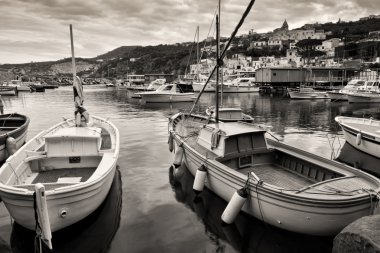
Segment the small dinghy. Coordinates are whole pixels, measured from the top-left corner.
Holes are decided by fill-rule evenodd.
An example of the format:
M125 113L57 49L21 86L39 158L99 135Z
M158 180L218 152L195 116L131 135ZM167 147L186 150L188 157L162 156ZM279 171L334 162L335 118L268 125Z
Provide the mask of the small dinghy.
M380 121L371 119L338 116L334 120L341 126L346 141L351 145L357 149L374 156L380 158Z
M37 235L52 249L51 233L75 223L86 217L99 207L106 197L110 189L114 177L119 151L119 131L110 121L94 116L90 117L88 113L83 107L83 88L79 79L75 73L74 53L72 52L73 65L75 118L70 120L66 120L40 133L29 141L5 162L0 169L0 195L12 218L20 225L31 230L36 230Z
M10 114L6 114L0 115L0 161L4 161L7 157L11 155L25 143L27 132L28 127L30 120L27 116L15 113Z

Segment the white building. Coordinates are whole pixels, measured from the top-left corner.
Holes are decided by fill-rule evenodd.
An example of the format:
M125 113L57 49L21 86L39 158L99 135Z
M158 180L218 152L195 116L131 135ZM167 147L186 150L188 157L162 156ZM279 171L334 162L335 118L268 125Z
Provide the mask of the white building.
M335 48L339 46L340 46L340 39L336 38L333 38L322 42L322 45L320 45L316 46L316 50L324 52L326 52L326 55L332 57L334 57L335 52Z
M259 49L264 47L267 46L268 46L268 42L266 41L254 41L250 43L250 48L259 48Z

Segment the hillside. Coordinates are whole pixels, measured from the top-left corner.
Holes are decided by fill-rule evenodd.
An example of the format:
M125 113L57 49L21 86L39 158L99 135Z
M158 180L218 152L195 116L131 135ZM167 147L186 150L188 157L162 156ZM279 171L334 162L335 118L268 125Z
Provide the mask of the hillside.
M90 77L101 77L120 78L124 77L128 74L144 74L148 73L155 74L161 73L178 75L179 74L185 74L186 65L195 63L195 43L180 43L169 45L143 46L123 46L101 55L88 59L76 58L78 75ZM32 76L36 77L69 75L71 72L71 58L65 59L53 62L40 62L20 64L8 64L0 65L0 80L12 78L16 75L21 75L27 78ZM328 38L334 37L343 39L346 43L353 42L366 37L370 31L380 31L380 19L370 19L348 22L339 21L335 23L330 22L323 24L307 24L301 28L308 29L313 28L331 32ZM248 56L256 57L269 55L284 56L286 51L260 50L248 50L251 41L259 40L262 35L256 34L248 36L241 36L235 39L227 55L229 58L233 54L238 53L242 53Z

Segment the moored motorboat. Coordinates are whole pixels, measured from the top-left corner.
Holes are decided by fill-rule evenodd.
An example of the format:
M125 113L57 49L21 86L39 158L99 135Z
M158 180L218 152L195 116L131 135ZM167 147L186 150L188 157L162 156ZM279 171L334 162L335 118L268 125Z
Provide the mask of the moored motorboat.
M256 84L255 79L254 77L250 78L244 77L240 77L242 78L237 78L231 81L232 82L227 82L223 83L223 93L244 93L259 92L259 90L260 86Z
M358 149L366 153L374 156L380 158L380 121L371 119L361 118L347 117L339 116L334 119L342 128L345 139L349 144Z
M195 99L193 90L191 85L187 84L180 84L174 83L172 84L165 84L159 87L157 90L153 91L144 92L136 93L136 95L140 95L143 101L147 103L161 103L184 102L190 102Z
M24 144L26 139L28 127L30 120L27 116L16 113L6 114L0 115L0 161L4 161L7 157L11 155ZM14 139L8 139L12 137Z
M363 80L357 79L353 79L348 82L346 86L345 86L341 89L337 91L328 91L327 94L331 101L346 101L349 99L348 98L347 94L351 94L357 92L361 86L362 87L365 83L365 81Z

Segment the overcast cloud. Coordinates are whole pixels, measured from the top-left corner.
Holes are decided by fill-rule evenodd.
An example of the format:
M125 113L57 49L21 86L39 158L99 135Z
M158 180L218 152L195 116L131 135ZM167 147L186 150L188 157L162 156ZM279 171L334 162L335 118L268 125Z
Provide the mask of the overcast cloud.
M146 45L169 44L193 40L196 26L200 26L200 39L206 38L217 4L217 0L147 0L143 1L131 0L91 0L87 1L69 0L0 0L0 63L22 63L34 61L41 61L58 60L70 56L69 24L73 24L74 29L75 51L77 57L94 57L124 45ZM355 20L373 14L380 14L380 6L377 0L348 0L344 1L328 0L257 0L239 33L247 33L251 29L261 32L266 32L281 26L283 21L287 19L290 29L299 27L306 23L325 22L335 22L340 18L344 20ZM250 0L222 0L221 28L223 36L229 36L248 4Z

